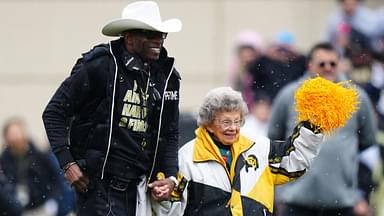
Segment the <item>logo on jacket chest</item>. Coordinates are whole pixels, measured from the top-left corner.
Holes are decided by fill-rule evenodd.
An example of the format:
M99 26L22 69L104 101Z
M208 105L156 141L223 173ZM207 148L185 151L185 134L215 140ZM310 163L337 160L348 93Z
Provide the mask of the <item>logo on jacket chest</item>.
M251 154L253 155L248 155L246 159L245 160L245 169L247 173L249 169L253 169L255 170L259 167L258 160L255 155Z
M167 100L179 100L179 95L178 91L165 91L164 95L164 99Z

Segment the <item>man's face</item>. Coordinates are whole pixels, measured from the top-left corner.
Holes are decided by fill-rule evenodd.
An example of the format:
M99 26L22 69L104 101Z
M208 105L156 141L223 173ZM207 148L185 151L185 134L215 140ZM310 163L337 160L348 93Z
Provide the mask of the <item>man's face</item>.
M355 11L358 6L359 3L358 0L343 0L341 5L346 14L349 14L347 15L351 16L353 15Z
M258 52L258 51L251 47L245 46L240 48L239 48L238 52L238 56L240 63L247 64L254 60L255 59L260 55Z
M4 139L7 145L10 149L11 151L17 153L21 153L20 154L24 152L27 146L28 142L28 140L26 132L22 125L21 125L17 123L12 123L8 128L5 134L4 135Z
M338 76L338 72L337 68L338 62L338 57L336 52L334 51L327 50L323 49L319 49L314 52L311 60L309 63L309 72L310 72L312 76L319 76L331 81L336 81Z
M129 51L139 56L144 60L146 61L151 60L158 60L160 56L160 52L163 45L163 43L167 35L167 33L157 32L158 31L140 30L133 30L128 32L128 34L130 38L130 46Z

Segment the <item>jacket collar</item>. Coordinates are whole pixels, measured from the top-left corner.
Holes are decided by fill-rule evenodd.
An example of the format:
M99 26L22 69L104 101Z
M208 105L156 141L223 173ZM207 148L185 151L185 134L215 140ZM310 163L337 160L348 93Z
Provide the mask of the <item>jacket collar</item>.
M145 68L144 63L140 57L127 51L124 44L124 40L125 39L121 38L117 41L117 48L119 52L121 55L121 60L123 64L128 71L144 71Z
M211 137L208 132L205 128L199 127L199 128L195 130L196 138L196 140L194 148L193 161L196 162L200 162L214 160L225 165L225 161L222 158L220 152L218 148Z

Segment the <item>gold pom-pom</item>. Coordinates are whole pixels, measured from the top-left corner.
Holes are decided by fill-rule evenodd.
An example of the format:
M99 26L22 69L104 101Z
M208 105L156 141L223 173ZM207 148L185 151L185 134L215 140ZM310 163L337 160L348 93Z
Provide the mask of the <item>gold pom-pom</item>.
M350 85L348 81L338 83L334 83L318 76L317 78L306 80L296 92L295 95L296 110L298 113L298 121L308 121L318 127L323 133L329 133L335 129L343 126L351 116L358 108L358 91Z

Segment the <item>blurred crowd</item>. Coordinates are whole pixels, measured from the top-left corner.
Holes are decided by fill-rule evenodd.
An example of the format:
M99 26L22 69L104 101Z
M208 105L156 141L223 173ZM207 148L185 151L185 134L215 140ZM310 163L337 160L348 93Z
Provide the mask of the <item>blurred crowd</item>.
M327 27L324 31L324 42L328 42L333 45L338 55L337 61L320 61L318 65L320 71L332 73L336 71L341 76L340 80L350 80L361 88L368 95L375 118L374 123L377 130L374 141L365 148L356 147L358 163L344 161L352 166L358 166L358 171L353 182L356 182L353 214L363 216L384 215L384 167L381 162L384 154L384 5L374 10L364 6L364 1L358 0L338 0L339 6L330 16ZM275 130L276 122L271 123L271 115L277 108L275 102L282 90L293 82L305 77L310 69L308 65L311 60L307 55L298 49L300 42L296 40L294 33L286 30L277 33L274 39L267 43L263 38L262 34L252 29L247 29L238 33L234 45L234 55L229 65L226 77L226 84L241 92L246 100L249 110L249 114L241 131L252 138L259 135L271 136L271 129ZM73 191L64 178L57 162L50 152L42 152L36 148L30 139L23 119L11 119L3 125L4 148L0 157L0 209L1 215L20 215L63 216L73 214L75 196ZM330 200L336 204L330 206L321 198L317 198L318 206L304 203L289 203L283 197L284 191L291 191L294 185L289 185L276 189L282 193L276 193L275 215L287 215L285 209L290 204L311 209L317 207L322 210L344 208L349 206L337 199ZM194 137L194 130L197 126L195 116L189 113L180 113L180 146ZM331 184L325 175L315 180ZM360 143L360 138L364 133L358 130L356 134ZM334 158L343 157L344 152L340 152ZM311 191L300 191L311 194L316 198L316 194ZM361 116L363 124L368 116ZM314 187L317 182L311 182ZM321 154L326 154L325 149ZM303 179L299 184L307 180Z

